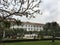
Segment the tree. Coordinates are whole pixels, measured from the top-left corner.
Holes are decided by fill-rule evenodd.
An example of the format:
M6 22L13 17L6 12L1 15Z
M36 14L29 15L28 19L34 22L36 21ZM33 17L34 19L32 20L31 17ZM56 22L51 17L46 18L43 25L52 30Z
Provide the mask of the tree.
M10 22L6 20L5 20L1 22L0 23L0 28L1 34L4 39L5 36L5 31L9 29L10 27Z
M54 42L56 32L57 33L59 32L57 32L59 28L59 26L56 22L52 22L50 23L46 23L44 26L44 30L46 35L48 35L52 36L52 42Z
M57 30L55 35L56 37L60 37L60 25L58 29L59 30Z
M6 19L11 18L15 15L15 16L26 16L27 18L31 18L32 17L34 18L35 16L34 15L38 13L41 14L40 9L39 9L39 5L41 3L41 0L0 0L0 23L4 23L5 24L0 26L0 30L5 30L5 26L6 26L6 28L10 29L8 27L9 27L9 25L7 25L7 22L4 22ZM18 24L19 25L19 24ZM2 26L3 26L3 27ZM2 28L1 28L2 27Z
M42 30L38 32L38 38L43 39L44 37L43 38L44 34L43 35L44 31Z
M9 37L13 36L11 37L15 36L15 34L14 30L10 29L9 30L5 30L5 37L11 38Z
M16 23L18 26L22 24L22 23L20 20L16 20Z
M29 18L34 17L35 12L36 13L40 13L39 5L41 2L41 0L0 0L0 14L1 20L0 21L4 20L5 19L13 16L13 15L18 16L22 16L31 17Z
M18 29L14 29L15 33L18 37L22 37L23 39L23 37L26 33L27 31L21 28L16 28Z

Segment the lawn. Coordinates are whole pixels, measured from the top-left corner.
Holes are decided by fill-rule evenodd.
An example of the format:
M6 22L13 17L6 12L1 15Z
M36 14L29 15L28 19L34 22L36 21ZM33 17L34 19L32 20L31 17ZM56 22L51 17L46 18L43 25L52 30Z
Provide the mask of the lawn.
M57 40L53 43L50 41L35 41L25 42L21 42L9 43L1 43L0 45L60 45L60 41L58 40Z

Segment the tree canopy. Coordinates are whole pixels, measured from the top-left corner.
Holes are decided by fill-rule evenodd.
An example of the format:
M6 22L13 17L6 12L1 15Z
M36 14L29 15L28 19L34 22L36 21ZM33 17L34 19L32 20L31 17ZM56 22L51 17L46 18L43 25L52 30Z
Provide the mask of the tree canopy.
M5 29L9 29L10 26L11 26L11 23L9 21L6 20L13 17L15 15L15 16L25 16L30 18L33 17L34 19L35 15L37 15L37 14L41 14L41 11L40 11L40 3L41 3L41 0L0 0L0 31L3 30L2 32L2 34L5 34L5 31L4 31ZM15 24L17 24L19 26L21 24L21 21L20 20L18 20L17 21L15 20ZM14 25L13 23L12 24ZM1 28L1 27L3 27ZM3 24L3 25L2 24ZM11 32L11 31L10 32ZM13 31L12 31L13 32ZM1 34L1 33L0 33ZM9 34L9 33L8 33ZM12 34L12 33L11 34Z
M40 8L39 8L41 1L42 0L0 0L0 16L2 20L12 16L14 15L17 16L23 16L23 15L27 17L30 17L31 18L32 16L33 18L36 13L40 13Z
M58 32L60 28L58 23L56 22L52 22L50 23L46 23L44 26L44 34L50 36L52 36L52 42L54 42L55 37Z

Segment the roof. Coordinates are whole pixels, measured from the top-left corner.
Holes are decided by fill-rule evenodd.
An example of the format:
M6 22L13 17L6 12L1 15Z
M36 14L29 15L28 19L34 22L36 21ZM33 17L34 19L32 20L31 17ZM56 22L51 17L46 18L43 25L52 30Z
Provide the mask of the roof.
M42 25L43 26L45 24L40 23L28 22L21 22L24 24L36 25Z
M12 18L7 18L7 21L16 21L16 19Z

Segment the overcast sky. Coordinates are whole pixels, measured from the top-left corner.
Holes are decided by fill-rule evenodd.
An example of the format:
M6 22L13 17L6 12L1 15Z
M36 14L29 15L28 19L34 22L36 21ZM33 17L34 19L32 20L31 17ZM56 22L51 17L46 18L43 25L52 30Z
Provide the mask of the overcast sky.
M42 0L42 3L40 5L41 12L43 12L43 14L41 15L36 15L36 17L34 18L28 19L24 17L19 17L19 19L23 21L27 21L39 23L43 23L55 21L59 23L60 25L60 0ZM17 19L18 19L18 18L17 17Z

